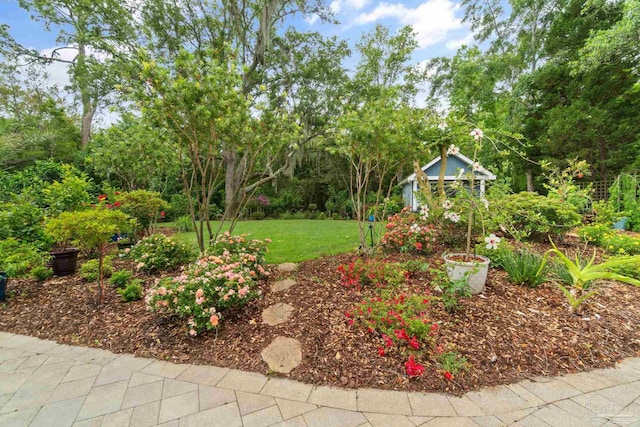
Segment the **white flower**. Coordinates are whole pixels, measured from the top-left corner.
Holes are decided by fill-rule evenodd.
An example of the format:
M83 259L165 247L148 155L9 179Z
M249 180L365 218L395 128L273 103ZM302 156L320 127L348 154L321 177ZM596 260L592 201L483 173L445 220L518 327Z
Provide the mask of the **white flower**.
M458 147L453 144L451 144L449 148L447 150L447 154L448 156L453 155L457 155L460 151L459 147Z
M420 226L418 224L414 224L410 227L410 231L413 233L418 234L420 231Z
M442 207L445 209L451 209L453 207L453 203L449 200L447 199L442 203Z
M480 200L484 205L487 210L489 209L489 202L483 195L482 197L481 195Z
M479 128L475 128L470 134L470 136L473 136L475 140L478 140L482 138L483 137L483 133Z
M458 176L457 174L456 179L461 179L464 173L465 173L465 169L463 168L459 168L458 172Z
M459 214L455 213L456 212L446 211L443 216L447 219L455 223L459 222L460 218Z
M441 121L438 125L438 127L441 131L445 131L447 129L447 125L445 121Z
M479 162L474 162L473 165L473 170L475 171L479 171L483 168L482 167Z
M487 244L486 247L488 249L497 249L499 243L501 239L496 236L493 233L484 239Z
M423 219L427 219L429 216L429 209L428 205L424 204L423 206L422 204L420 211L420 215L422 218Z

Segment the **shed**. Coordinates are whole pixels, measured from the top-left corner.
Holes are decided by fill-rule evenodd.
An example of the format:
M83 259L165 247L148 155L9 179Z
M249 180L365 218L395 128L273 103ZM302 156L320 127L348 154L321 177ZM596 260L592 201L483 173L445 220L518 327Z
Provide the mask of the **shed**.
M445 185L457 181L462 181L468 188L468 181L465 176L469 170L472 170L473 161L462 154L458 153L447 156L445 175ZM414 212L419 209L420 203L415 194L418 190L418 184L415 172L401 182L403 199L405 207L410 206ZM441 156L439 156L421 168L428 179L430 184L434 186L437 185L441 164ZM480 170L474 172L474 180L478 182L478 187L476 187L480 194L484 194L486 186L486 181L491 181L496 180L496 176L486 169L481 167ZM462 169L465 171L462 177L459 172Z

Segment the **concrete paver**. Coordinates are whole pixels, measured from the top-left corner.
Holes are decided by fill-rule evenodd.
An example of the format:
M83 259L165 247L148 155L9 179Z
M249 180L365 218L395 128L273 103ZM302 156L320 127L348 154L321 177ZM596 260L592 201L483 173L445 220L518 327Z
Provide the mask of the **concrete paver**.
M238 426L248 427L271 426L373 426L413 427L418 426L603 426L640 425L640 359L628 359L614 369L599 370L555 378L544 378L470 392L460 397L436 393L412 393L371 389L350 390L306 384L291 380L224 368L178 364L113 354L104 350L81 348L0 332L0 426L123 426L144 427L162 425L171 427L190 426Z

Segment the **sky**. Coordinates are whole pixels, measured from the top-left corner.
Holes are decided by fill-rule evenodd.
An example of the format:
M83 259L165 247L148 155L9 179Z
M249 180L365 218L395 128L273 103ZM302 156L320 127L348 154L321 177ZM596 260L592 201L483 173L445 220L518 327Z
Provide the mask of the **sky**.
M420 0L398 1L356 0L326 0L340 24L336 25L321 22L317 16L298 17L285 24L295 26L301 31L317 31L328 36L337 36L348 41L351 47L366 33L370 32L377 24L385 25L393 31L410 24L415 31L419 47L412 58L415 64L423 63L432 58L440 56L453 56L458 48L464 44L471 45L473 41L468 24L462 22L464 11L459 2L451 0ZM9 25L11 35L22 45L43 52L49 52L56 46L55 33L45 31L41 22L31 20L29 14L18 6L18 0L0 0L0 25L5 24ZM53 64L48 71L51 81L62 86L67 82L66 67L62 64ZM347 65L355 64L357 60L353 59ZM72 55L72 51L66 51L66 55Z

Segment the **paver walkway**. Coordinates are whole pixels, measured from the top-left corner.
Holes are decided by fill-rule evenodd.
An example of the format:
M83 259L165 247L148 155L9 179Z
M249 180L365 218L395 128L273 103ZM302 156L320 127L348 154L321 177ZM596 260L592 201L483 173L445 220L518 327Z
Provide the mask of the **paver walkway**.
M393 427L434 426L640 426L640 358L627 359L616 368L496 387L455 397L437 393L412 393L366 389L350 390L310 385L284 379L224 368L172 363L112 353L104 350L70 346L26 336L0 332L0 426L206 426L389 426Z

